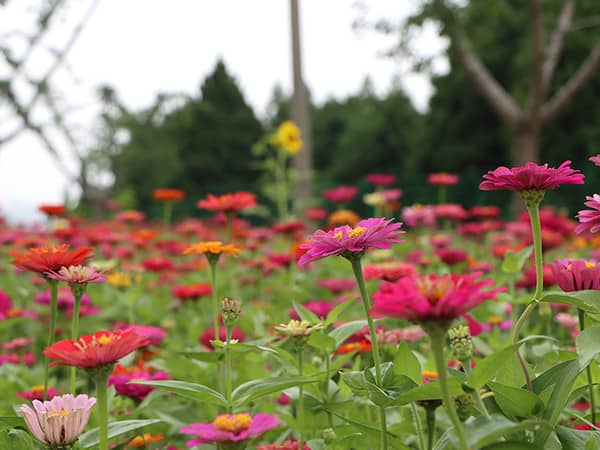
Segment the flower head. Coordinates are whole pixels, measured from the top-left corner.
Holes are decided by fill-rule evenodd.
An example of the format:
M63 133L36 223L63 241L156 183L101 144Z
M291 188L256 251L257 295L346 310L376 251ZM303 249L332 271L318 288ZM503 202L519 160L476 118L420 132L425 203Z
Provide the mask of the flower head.
M43 274L50 272L57 272L63 267L79 265L86 261L91 255L93 248L89 247L82 247L74 250L70 250L67 244L50 247L37 247L29 249L24 253L11 253L14 259L11 263L19 269L26 270Z
M92 335L83 335L77 340L61 340L46 348L43 353L47 358L58 360L52 365L62 365L73 366L81 368L94 368L114 363L135 350L141 347L148 345L149 341L144 337L140 336L130 329L122 332L99 331Z
M496 294L505 290L501 288L486 291L482 290L494 284L494 280L475 281L481 273L475 273L468 275L462 275L452 274L440 276L433 274L427 276L413 277L404 277L394 283L383 282L379 291L373 295L374 304L372 310L374 314L392 317L401 317L418 323L429 322L449 322L489 299L494 298Z
M293 122L288 120L283 122L278 128L271 139L271 143L276 146L281 147L286 152L292 155L294 155L300 151L303 145L303 142L301 138L301 129Z
M459 179L458 175L442 172L437 173L432 173L428 175L428 183L432 185L446 186L455 185L457 184Z
M53 279L69 283L83 284L103 282L107 280L106 276L95 268L81 265L77 265L75 266L63 267L57 272L51 271L46 273L46 277Z
M197 203L198 208L219 212L234 212L239 211L256 206L256 199L254 194L244 191L216 196L208 193L207 199L199 200Z
M241 250L233 244L224 244L219 241L207 241L195 244L189 247L184 250L184 254L200 253L203 254L213 254L217 255L222 254L228 254L233 256L237 256Z
M75 442L86 426L90 415L91 409L96 402L95 398L82 394L75 397L70 394L56 396L51 400L42 402L38 400L33 400L33 408L27 405L22 405L19 410L32 434L45 445L52 447L67 447Z
M480 183L479 189L484 190L500 190L527 191L531 190L540 191L557 188L560 184L583 184L585 176L570 167L571 161L565 161L558 168L548 167L548 164L538 165L532 162L528 162L523 166L516 167L511 169L501 166L494 170L482 176L487 180Z
M589 160L590 161L594 163L595 165L600 166L600 154L593 156L588 158Z
M591 233L597 233L600 229L600 194L593 194L593 196L586 196L586 201L584 204L590 208L589 210L582 210L578 212L577 217L580 223L576 227L574 231L577 235L587 231Z
M45 214L50 217L53 216L62 216L67 212L67 208L63 205L62 204L58 205L50 204L43 204L38 207L39 211Z
M570 292L582 290L600 290L600 264L594 261L584 260L558 260L551 264L553 274L556 282L564 292Z
M313 333L313 332L324 328L324 326L320 323L312 325L306 320L291 320L286 324L281 324L275 327L276 330L293 337L304 336L308 336Z
M280 425L278 417L274 415L259 413L253 417L246 413L240 414L222 414L217 416L212 423L193 423L185 427L179 428L181 433L191 434L197 437L187 442L187 447L193 447L200 444L207 443L237 442L252 439Z
M330 190L323 191L323 197L328 200L334 203L344 203L348 202L354 198L359 191L358 187L352 186L340 186Z
M368 248L390 249L393 242L403 242L397 236L404 232L399 230L401 222L391 223L393 219L369 218L358 222L354 228L347 225L335 228L329 231L316 230L309 242L300 246L309 250L298 260L301 266L313 261L333 255L341 255L347 257L358 256Z
M151 386L139 384L130 384L131 381L160 380L166 380L171 378L168 373L158 370L153 367L144 365L141 361L139 364L133 367L125 367L117 363L108 379L108 386L113 385L117 394L129 397L141 401L155 388Z
M158 442L163 440L163 434L159 433L156 435L152 435L149 433L143 433L142 435L138 435L128 442L127 447L130 448L146 448L146 446L154 442Z
M153 195L153 199L156 201L164 201L168 202L171 201L175 201L183 199L185 195L184 191L179 189L173 189L163 188L154 190Z
M367 181L372 184L382 186L392 184L396 181L396 176L392 174L373 173L366 176Z

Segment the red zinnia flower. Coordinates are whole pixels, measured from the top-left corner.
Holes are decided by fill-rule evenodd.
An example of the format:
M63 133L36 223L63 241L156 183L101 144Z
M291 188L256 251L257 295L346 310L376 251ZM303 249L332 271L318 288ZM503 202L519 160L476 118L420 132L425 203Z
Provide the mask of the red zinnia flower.
M531 190L544 191L548 189L554 189L563 184L583 184L585 176L570 167L571 161L567 160L561 164L558 168L548 167L548 164L538 165L532 162L527 162L524 166L516 167L511 169L501 166L494 170L482 176L487 180L480 183L479 189L484 190L503 190L522 191Z
M396 176L389 174L373 173L375 174L368 174L366 178L369 183L382 186L391 184L396 181Z
M153 193L153 199L157 201L175 201L180 200L184 198L184 191L179 189L156 189Z
M129 354L139 348L148 345L149 341L144 337L135 334L133 330L127 330L123 332L99 331L92 335L83 335L77 340L61 340L46 348L43 353L47 358L59 360L52 365L62 365L73 366L81 368L93 368L114 363L123 357Z
M221 212L227 212L240 211L257 205L255 195L249 192L244 191L216 196L208 193L207 199L199 200L197 203L198 208Z
M66 207L63 205L59 205L43 204L38 207L38 211L42 212L48 216L60 216L64 215L67 211Z
M455 174L451 174L443 172L437 173L432 173L428 175L428 183L432 185L446 186L455 185L458 183L459 176Z
M63 267L73 266L82 264L86 259L90 258L93 248L89 247L83 247L70 251L68 245L64 244L59 246L47 247L38 247L29 249L24 253L10 253L15 258L11 263L19 269L26 270L43 274L46 272L57 272Z
M323 191L323 197L328 200L334 203L344 203L348 202L354 198L358 192L358 187L350 186L340 186L330 190Z

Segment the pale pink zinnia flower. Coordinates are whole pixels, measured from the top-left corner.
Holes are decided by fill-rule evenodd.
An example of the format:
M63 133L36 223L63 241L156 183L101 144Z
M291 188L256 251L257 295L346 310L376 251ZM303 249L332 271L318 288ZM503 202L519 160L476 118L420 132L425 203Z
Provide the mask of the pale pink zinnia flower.
M587 159L595 164L595 165L600 166L600 154L593 156Z
M22 405L19 410L32 434L45 445L52 447L67 447L74 443L87 425L92 406L96 403L96 398L81 394L75 397L69 393L62 396L55 396L52 400L42 402L38 400L33 400L33 408L27 405Z
M246 413L241 414L224 414L218 415L212 423L193 423L185 427L180 428L180 432L197 436L185 444L190 448L200 444L209 443L236 442L252 439L280 425L281 423L276 415L260 413L253 417Z
M495 284L493 280L474 281L479 277L480 272L468 275L449 274L442 276L432 275L417 277L405 277L394 283L383 282L379 291L373 295L374 304L372 309L372 313L382 316L404 318L418 323L429 322L448 322L466 313L483 302L494 297L505 288L500 288L484 291L483 289Z
M482 176L487 180L480 183L479 190L501 190L524 191L530 190L543 191L556 188L562 184L583 184L585 176L570 167L571 161L567 160L561 164L558 168L548 167L548 164L538 165L532 162L528 162L523 166L516 167L511 169L501 166L494 170Z
M61 267L58 272L46 272L46 276L52 279L69 283L87 284L88 283L97 283L106 281L106 276L95 268L81 265L75 265L77 266Z
M587 202L583 203L590 208L589 210L582 210L578 212L577 217L580 223L575 228L575 233L580 234L587 231L594 233L600 231L600 194L593 194L593 196L586 196Z
M399 222L391 223L394 219L370 218L358 222L354 228L347 225L335 228L329 231L317 230L311 237L308 243L300 245L300 249L307 249L307 252L298 261L299 265L303 266L310 262L334 255L341 255L346 257L357 256L369 248L390 249L393 243L404 242L397 236L404 232L398 229L403 225Z

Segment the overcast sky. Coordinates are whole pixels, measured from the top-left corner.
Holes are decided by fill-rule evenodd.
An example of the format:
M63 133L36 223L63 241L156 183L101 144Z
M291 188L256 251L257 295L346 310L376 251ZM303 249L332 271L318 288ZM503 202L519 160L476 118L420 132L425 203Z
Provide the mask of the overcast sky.
M62 102L73 109L69 119L76 127L80 139L92 139L95 109L94 89L101 84L114 85L121 99L131 108L142 108L151 104L158 92L197 94L202 79L213 69L217 59L221 57L238 82L246 98L259 114L264 114L275 85L280 84L287 93L291 88L291 46L289 32L289 2L284 0L101 0L67 59L68 70L56 76ZM384 93L391 88L394 78L399 79L418 109L424 109L431 90L425 77L404 74L398 62L380 55L394 43L393 39L373 32L353 30L352 23L363 14L360 4L367 5L370 18L387 17L400 19L414 7L414 0L364 0L360 3L352 0L300 0L304 76L315 102L320 103L331 97L341 98L358 91L367 75L372 81L377 93ZM36 138L25 134L0 149L0 211L14 221L29 221L41 218L36 211L40 203L62 203L67 188L65 180ZM3 12L0 6L0 30L14 29L27 22L23 7L28 1L13 0ZM71 0L74 6L64 16L64 24L52 35L56 43L68 36L69 27L90 4L90 0ZM28 68L30 75L37 76L44 73L48 60L42 53ZM438 48L442 45L431 32L420 44L425 52Z

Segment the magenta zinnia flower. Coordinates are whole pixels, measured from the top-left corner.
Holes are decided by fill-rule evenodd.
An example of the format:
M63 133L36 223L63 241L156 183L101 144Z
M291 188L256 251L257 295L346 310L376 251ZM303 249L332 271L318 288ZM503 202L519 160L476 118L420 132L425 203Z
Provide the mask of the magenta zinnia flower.
M493 280L474 281L482 274L475 273L468 275L460 275L454 274L439 276L434 274L418 277L404 277L394 283L382 282L380 290L373 295L374 304L372 310L374 314L391 317L401 317L418 323L429 322L449 322L489 299L494 298L496 294L506 289L500 288L487 291L482 290L494 284Z
M306 253L297 262L302 266L310 262L334 255L341 255L345 257L358 256L368 248L390 249L392 243L403 242L398 235L404 232L398 229L403 225L399 222L391 223L393 219L369 218L358 222L354 228L345 225L326 232L322 230L318 230L313 234L308 243L300 245L300 249L307 249Z
M548 167L548 164L538 165L532 162L528 162L523 166L516 167L511 169L501 166L494 170L482 176L487 180L482 182L479 187L482 190L503 190L522 191L531 190L544 191L548 189L554 189L563 184L583 184L585 176L570 167L571 161L566 160L558 168Z
M189 447L205 443L236 442L252 439L280 425L278 417L274 415L260 413L253 417L246 413L241 414L226 414L218 415L212 423L193 423L185 427L180 428L180 432L197 436L196 438L189 441L185 444Z
M600 166L600 154L593 156L587 159L595 164L595 165Z
M594 261L584 260L555 260L551 266L556 282L564 292L570 292L584 290L600 290L600 264Z
M593 196L586 196L587 202L583 203L590 208L589 210L582 210L578 212L577 217L580 223L575 228L575 233L580 234L586 231L593 233L600 231L600 194L593 194Z
M27 405L22 405L19 410L32 434L45 445L54 448L68 447L75 442L86 426L90 415L91 409L96 402L95 398L82 394L74 397L70 393L62 396L56 396L52 400L42 402L33 399L33 408Z

